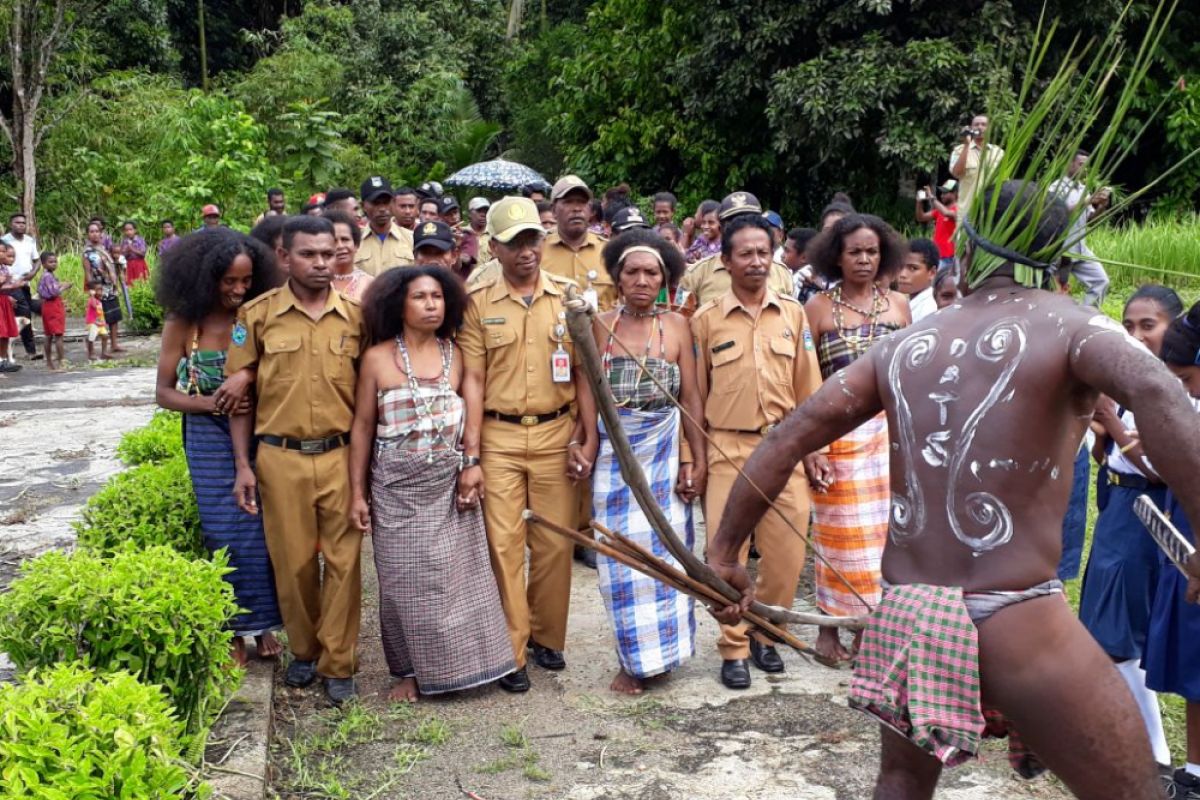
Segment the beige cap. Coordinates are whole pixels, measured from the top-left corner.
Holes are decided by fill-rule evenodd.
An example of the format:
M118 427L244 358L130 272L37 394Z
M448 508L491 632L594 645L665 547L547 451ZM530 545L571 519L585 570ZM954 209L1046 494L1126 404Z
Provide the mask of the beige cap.
M532 230L545 234L535 203L528 198L513 196L506 196L491 205L488 211L485 231L490 236L506 244L523 231Z
M562 177L555 183L552 189L550 198L551 202L555 202L563 198L569 193L573 191L583 191L591 201L593 194L588 186L582 179L575 175L570 174Z

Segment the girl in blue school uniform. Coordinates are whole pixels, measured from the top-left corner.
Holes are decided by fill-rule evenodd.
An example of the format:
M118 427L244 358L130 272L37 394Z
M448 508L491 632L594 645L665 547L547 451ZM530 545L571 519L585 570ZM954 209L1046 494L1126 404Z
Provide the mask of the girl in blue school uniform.
M1174 772L1174 800L1200 800L1200 605L1186 602L1187 579L1161 554L1161 572L1153 602L1144 661L1148 687L1156 691L1178 695L1186 699L1186 764ZM1196 303L1186 315L1174 321L1164 337L1160 355L1169 368L1180 378L1195 403L1200 398L1200 303ZM1183 534L1195 545L1197 540L1177 502L1168 494L1166 511Z
M1106 397L1101 397L1093 421L1099 425L1096 450L1101 465L1097 497L1099 512L1081 594L1080 619L1117 667L1131 691L1144 720L1156 759L1168 775L1171 762L1156 694L1148 689L1141 661L1145 651L1153 601L1161 571L1158 548L1132 510L1138 495L1146 494L1161 508L1168 491L1142 451L1133 414ZM1176 292L1160 285L1147 285L1138 290L1126 303L1122 320L1126 331L1158 356L1168 329L1184 308Z

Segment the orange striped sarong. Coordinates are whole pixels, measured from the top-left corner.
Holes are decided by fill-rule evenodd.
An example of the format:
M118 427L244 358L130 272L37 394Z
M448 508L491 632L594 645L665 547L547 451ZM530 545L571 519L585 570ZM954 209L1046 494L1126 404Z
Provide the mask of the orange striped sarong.
M889 525L890 500L888 434L886 416L881 414L830 445L828 457L835 474L835 483L824 493L813 493L813 540L815 548L847 581L840 580L820 558L815 561L816 599L820 610L835 616L853 616L865 614L871 610L856 596L855 592L874 608L881 600L880 565Z

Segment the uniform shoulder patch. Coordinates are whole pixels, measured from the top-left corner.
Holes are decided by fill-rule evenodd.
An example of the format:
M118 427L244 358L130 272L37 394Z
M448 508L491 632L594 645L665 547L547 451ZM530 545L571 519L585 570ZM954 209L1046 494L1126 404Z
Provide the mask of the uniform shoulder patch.
M272 289L268 290L257 297L243 304L242 309L247 311L261 304L269 298L276 295L280 292L282 287L277 287Z
M239 320L233 326L231 334L231 340L234 345L241 346L245 343L248 333L247 329L243 322Z

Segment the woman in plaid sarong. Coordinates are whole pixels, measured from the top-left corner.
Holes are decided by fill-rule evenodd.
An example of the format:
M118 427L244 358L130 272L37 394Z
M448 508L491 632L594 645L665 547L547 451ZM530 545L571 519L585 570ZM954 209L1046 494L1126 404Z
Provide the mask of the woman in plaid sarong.
M887 533L890 502L888 428L882 413L830 445L827 457L816 456L806 463L813 486L813 543L822 557L815 562L816 604L825 613L839 617L866 614L880 600L880 565ZM907 301L901 294L881 288L898 272L907 249L896 233L884 221L869 215L848 214L812 241L807 250L812 264L825 279L840 284L811 298L805 308L817 340L817 353L823 380L827 380L866 353L875 343L911 322ZM821 627L816 646L821 661L832 664L850 659L850 653L840 642L836 628Z
M634 454L671 525L691 547L693 534L690 504L704 489L706 459L702 433L690 422L684 426L688 448L680 435L681 414L675 404L677 398L696 420L702 416L689 328L683 316L654 306L661 288L678 280L685 265L678 249L650 229L635 229L622 234L607 245L602 256L622 298L622 306L599 317L594 332L621 422ZM695 623L692 599L601 554L597 558L600 590L614 631L620 670L609 688L620 693L641 694L645 679L670 672L693 654ZM680 566L661 542L622 476L608 433L602 424L598 425L600 447L593 471L593 514L600 523L627 536L672 565Z
M505 620L489 560L479 494L459 491L459 476L463 461L459 446L465 407L458 391L463 375L463 361L451 338L461 324L467 296L457 279L439 268L415 267L387 271L369 287L364 313L374 344L364 355L359 374L351 448L352 515L356 525L374 535L374 557L380 588L380 621L384 652L394 683L389 700L415 702L417 696L463 690L494 681L516 669Z

